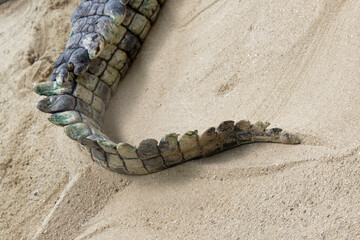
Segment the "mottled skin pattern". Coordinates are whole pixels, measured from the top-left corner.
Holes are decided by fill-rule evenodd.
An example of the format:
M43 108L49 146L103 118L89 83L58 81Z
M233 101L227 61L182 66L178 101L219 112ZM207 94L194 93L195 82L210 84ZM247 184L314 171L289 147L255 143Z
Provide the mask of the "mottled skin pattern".
M127 143L114 143L103 133L101 129L106 107L119 82L124 76L129 66L136 56L151 27L154 23L165 0L83 0L71 17L72 27L69 40L64 51L54 63L54 69L49 82L38 83L34 87L36 94L48 96L40 101L37 106L41 111L52 114L47 118L53 123L63 127L66 134L87 149L95 162L112 171L125 174L146 174L156 172L191 160L209 156L240 145L256 142L273 142L291 144L296 144L300 142L296 136L282 132L280 128L266 129L269 124L260 122L253 124L244 120L238 122L228 121L223 122L216 128L212 127L200 135L195 131L189 131L179 138L177 133L166 134L159 143L156 139L148 139L141 142L137 148Z

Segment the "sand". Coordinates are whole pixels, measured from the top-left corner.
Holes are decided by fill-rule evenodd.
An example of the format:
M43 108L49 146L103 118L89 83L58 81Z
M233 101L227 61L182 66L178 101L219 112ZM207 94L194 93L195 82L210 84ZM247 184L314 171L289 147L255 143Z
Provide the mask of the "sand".
M303 140L302 145L256 144L244 146L206 159L190 162L159 173L140 177L117 175L98 167L79 146L64 135L62 129L51 124L35 106L40 97L32 92L33 83L47 81L54 61L64 48L70 29L69 17L79 1L61 0L12 0L0 4L0 154L0 239L360 239L360 111L359 107L360 77L360 14L360 2L356 0L281 1L225 0L168 0L159 18L127 76L122 82L107 111L105 130L115 140L138 144L141 139L152 137L159 139L166 133L198 129L202 131L223 121L243 119L269 121L272 125L299 134Z

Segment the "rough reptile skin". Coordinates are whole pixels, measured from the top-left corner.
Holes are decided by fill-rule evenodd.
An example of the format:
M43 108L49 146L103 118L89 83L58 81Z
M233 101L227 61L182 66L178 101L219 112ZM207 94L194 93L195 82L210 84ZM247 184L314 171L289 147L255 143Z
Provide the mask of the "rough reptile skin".
M117 88L118 84L124 77L129 66L134 60L151 27L154 23L165 0L83 0L71 16L72 27L69 39L65 50L55 62L54 69L49 82L38 83L34 87L36 94L48 96L39 101L37 106L41 111L52 114L47 118L53 123L64 127L65 134L86 148L95 162L108 169L119 173L136 175L152 173L195 159L209 156L240 145L256 142L273 142L291 144L296 144L300 142L296 136L291 134L282 132L280 128L266 129L270 124L259 122L253 124L244 120L238 122L230 121L224 121L216 128L212 127L200 135L195 131L188 131L178 139L178 134L173 133L165 135L159 142L154 139L144 140L136 147L126 143L115 144L101 130L106 107Z

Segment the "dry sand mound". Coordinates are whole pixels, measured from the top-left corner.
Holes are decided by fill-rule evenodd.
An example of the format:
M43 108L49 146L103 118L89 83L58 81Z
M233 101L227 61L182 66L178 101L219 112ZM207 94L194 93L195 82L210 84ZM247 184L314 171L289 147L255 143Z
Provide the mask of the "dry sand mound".
M0 239L360 239L360 233L360 123L359 95L360 89L360 28L360 2L356 0L283 1L221 0L168 0L136 61L111 102L106 119L106 132L115 139L137 144L143 138L154 137L158 139L165 133L197 129L201 131L224 120L235 119L263 120L301 135L304 140L302 145L294 146L270 144L255 144L241 147L207 159L191 162L159 173L141 177L124 176L111 173L96 166L80 148L63 134L62 129L51 125L34 106L40 98L31 91L33 83L47 80L51 71L51 65L65 46L70 28L69 18L79 1L59 0L12 0L0 4L0 138Z

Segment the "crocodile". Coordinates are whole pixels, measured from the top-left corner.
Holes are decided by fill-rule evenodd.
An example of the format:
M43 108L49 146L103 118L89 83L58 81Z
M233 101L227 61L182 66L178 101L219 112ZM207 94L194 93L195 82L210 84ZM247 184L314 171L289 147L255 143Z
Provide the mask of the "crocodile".
M166 0L83 0L73 13L71 19L72 26L70 36L64 51L53 64L54 69L48 82L35 83L34 88L35 93L46 97L37 102L37 107L40 111L50 114L48 118L51 123L63 127L66 135L80 144L90 155L93 161L107 169L122 174L139 175L157 172L192 160L210 156L241 145L257 142L270 142L288 144L297 144L301 141L296 135L285 132L278 128L268 129L269 123L265 122L257 122L253 124L246 120L236 121L224 121L217 127L212 127L199 135L197 130L188 131L180 137L175 133L166 134L160 141L153 139L142 140L137 147L127 143L115 143L103 132L102 128L106 108L119 83L124 77L130 65L134 60L151 27L155 22L163 5Z

